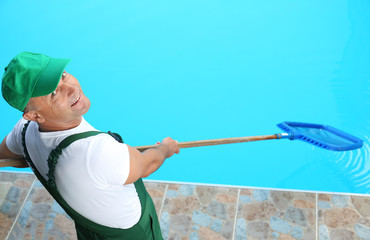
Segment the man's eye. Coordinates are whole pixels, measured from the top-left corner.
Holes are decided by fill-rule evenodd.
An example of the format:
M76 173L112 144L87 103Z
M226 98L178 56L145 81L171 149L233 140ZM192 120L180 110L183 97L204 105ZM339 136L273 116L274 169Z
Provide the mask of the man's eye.
M56 91L53 91L51 94L52 98L53 97L56 95Z
M67 73L64 71L62 75L62 79L64 79L66 77Z

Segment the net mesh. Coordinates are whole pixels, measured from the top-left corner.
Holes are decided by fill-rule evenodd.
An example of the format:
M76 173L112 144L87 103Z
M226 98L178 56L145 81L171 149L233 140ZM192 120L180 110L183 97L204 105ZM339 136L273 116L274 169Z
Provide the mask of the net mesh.
M322 143L340 146L345 146L353 144L353 141L351 141L341 136L339 136L325 129L308 127L294 127L290 127L295 130L300 132L301 136L304 137L310 138L318 141Z

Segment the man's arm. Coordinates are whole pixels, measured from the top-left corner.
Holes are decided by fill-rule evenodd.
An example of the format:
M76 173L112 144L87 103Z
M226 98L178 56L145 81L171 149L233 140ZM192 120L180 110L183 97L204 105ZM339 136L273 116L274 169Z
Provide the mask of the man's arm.
M0 145L0 159L22 159L21 164L13 167L16 167L23 168L28 166L25 160L22 155L17 155L11 152L6 145L6 136ZM9 164L2 166L0 161L0 167L10 166L9 165ZM4 164L6 164L5 162Z
M128 178L125 183L126 184L134 183L140 178L146 177L157 170L163 163L165 159L171 157L174 153L179 154L179 149L177 145L177 141L167 137L155 148L148 149L141 153L136 149L132 147L128 146L130 158L130 172Z

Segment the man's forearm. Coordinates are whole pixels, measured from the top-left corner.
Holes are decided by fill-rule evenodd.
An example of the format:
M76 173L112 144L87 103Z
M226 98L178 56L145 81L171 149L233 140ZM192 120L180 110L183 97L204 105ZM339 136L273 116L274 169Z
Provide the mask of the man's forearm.
M5 160L0 162L0 167L5 167L10 166L23 168L24 167L28 167L27 163L26 162L23 157L24 156L17 155L13 153L7 148L6 143L6 136L0 145L0 159L7 159L5 162ZM18 159L16 161L14 160L14 164L11 159ZM21 161L19 160L22 159Z
M18 155L15 154L10 151L6 145L6 136L1 143L0 146L0 159L7 159L18 158L22 158L22 156Z
M156 147L148 149L143 152L140 152L136 149L127 145L129 150L130 158L130 172L125 184L135 183L137 179L148 176L159 168L163 163L165 159L170 157L174 154L179 153L179 149L177 145L177 141L176 141L169 137L163 139L161 143L156 146Z
M159 145L158 147L154 148L148 149L142 153L147 159L151 159L151 160L144 174L144 177L146 177L153 173L154 172L163 164L165 159L167 158L168 152L168 148L164 145Z

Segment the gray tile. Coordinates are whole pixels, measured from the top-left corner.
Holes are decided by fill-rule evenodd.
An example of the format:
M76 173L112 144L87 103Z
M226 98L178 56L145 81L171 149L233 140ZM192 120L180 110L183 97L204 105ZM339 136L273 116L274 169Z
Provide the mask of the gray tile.
M31 191L21 212L13 230L10 235L12 239L36 239L75 240L77 239L73 221L68 217L64 211L39 182L37 179Z
M165 198L161 220L161 224L163 235L165 239L232 239L234 226L238 189L230 188L201 186L182 184L169 184L167 193Z
M13 225L15 220L19 213L27 195L30 191L30 188L35 179L35 176L31 174L19 174L3 172L0 172L0 239L5 239L5 238Z
M315 238L316 221L315 206L315 194L311 193L305 193L282 191L247 189L241 189L239 199L236 231L235 235L236 239L306 239Z
M327 203L328 204L319 204L318 209L318 223L320 227L320 239L370 239L370 197L364 196L350 196L342 194L319 194L318 197L320 201ZM326 207L328 205L332 206L330 208Z

